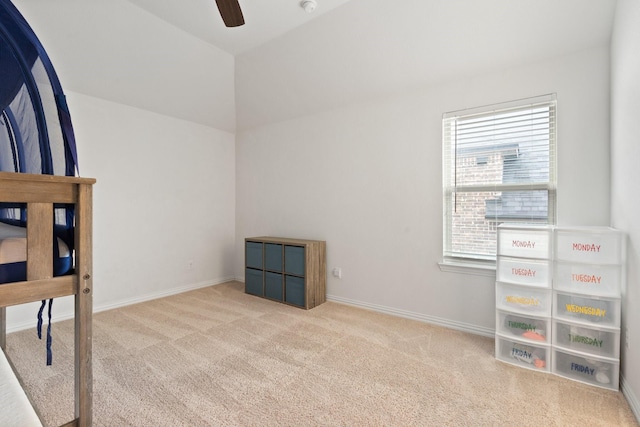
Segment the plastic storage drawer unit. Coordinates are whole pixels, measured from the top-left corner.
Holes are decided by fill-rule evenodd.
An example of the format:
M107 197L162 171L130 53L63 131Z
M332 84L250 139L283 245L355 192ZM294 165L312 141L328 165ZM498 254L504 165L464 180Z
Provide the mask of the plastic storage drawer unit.
M523 285L550 288L552 276L551 269L551 262L548 260L539 260L520 258L516 258L499 256L497 259L497 265L496 280L500 282L504 282Z
M553 285L554 289L575 293L603 296L619 297L621 292L622 276L622 266L613 264L607 265L603 265L563 262L559 261L555 263L553 275L554 276Z
M551 339L550 333L551 331L551 325L549 317L526 316L507 311L497 310L496 317L496 333L504 337L514 337L519 339L537 344L551 344Z
M538 316L551 316L552 289L513 285L500 282L496 282L496 308L502 310L517 312L522 314Z
M502 256L544 259L551 259L551 244L552 228L549 226L537 226L513 227L502 225L498 227L497 253Z
M552 361L552 372L557 375L588 384L614 390L619 390L619 361L616 359L598 357L583 353L568 351L556 348L553 348Z
M619 358L620 348L620 332L619 328L607 328L591 327L575 323L553 320L552 335L552 341L554 346L571 351L577 351L590 354L601 357L615 358Z
M619 327L621 314L621 302L619 298L612 298L589 296L575 294L558 291L554 291L553 302L553 317L556 318L586 324L590 326Z
M521 367L543 372L550 372L550 346L542 344L534 344L532 343L496 335L495 342L495 353L498 360Z
M567 261L584 263L607 264L621 264L625 262L626 254L626 235L618 230L606 227L590 227L588 228L556 228L555 233L555 259L561 261Z

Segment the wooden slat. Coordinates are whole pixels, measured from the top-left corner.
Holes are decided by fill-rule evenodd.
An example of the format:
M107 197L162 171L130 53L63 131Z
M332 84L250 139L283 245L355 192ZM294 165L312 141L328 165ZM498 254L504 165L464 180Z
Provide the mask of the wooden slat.
M320 241L314 240L305 239L289 238L280 237L264 236L254 237L246 238L245 240L261 242L267 243L288 244L293 245L304 246L308 244L312 244Z
M3 202L24 203L36 202L59 203L73 203L76 197L74 187L64 183L36 182L20 182L19 186L13 181L9 186L2 186L2 195L1 197Z
M70 275L41 280L22 282L9 283L0 285L0 306L5 307L38 301L45 299L60 297L75 294L76 288L76 275Z
M27 281L33 280L48 279L53 277L53 205L48 203L29 203L27 207Z
M20 186L24 185L24 182L33 183L33 182L40 183L38 182L51 183L62 183L66 185L72 186L72 184L95 184L96 180L93 178L73 177L69 176L53 175L35 174L4 172L0 172L0 183L7 183L7 185L14 183ZM3 188L5 184L0 184Z
M74 203L77 197L77 184L94 184L96 179L87 178L47 175L41 175L17 173L0 172L0 202L25 203L31 202L64 203Z
M76 261L76 270L78 277L78 288L75 299L75 413L79 427L87 427L92 425L93 380L92 371L92 308L93 282L92 259L92 186L88 184L79 185L75 233Z

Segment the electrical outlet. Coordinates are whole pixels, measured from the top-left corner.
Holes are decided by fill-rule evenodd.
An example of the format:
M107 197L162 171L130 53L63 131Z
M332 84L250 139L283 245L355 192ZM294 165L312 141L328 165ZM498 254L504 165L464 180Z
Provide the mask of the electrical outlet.
M333 268L332 272L333 276L339 279L343 278L342 277L342 272L341 268L337 267L335 268Z
M193 268L193 260L189 260L187 263L187 270L192 270Z
M629 338L629 331L628 327L625 327L625 344L627 351L630 347Z

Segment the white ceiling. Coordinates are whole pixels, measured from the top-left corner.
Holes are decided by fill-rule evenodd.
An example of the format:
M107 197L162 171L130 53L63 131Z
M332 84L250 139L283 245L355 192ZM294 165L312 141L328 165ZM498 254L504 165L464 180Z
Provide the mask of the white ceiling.
M508 73L511 69L560 58L593 48L605 48L609 45L616 0L448 0L353 0L324 15L235 58L236 116L238 129L246 129L403 93L413 92L448 82L460 82L489 73Z
M205 41L234 55L247 51L283 34L294 28L304 24L345 3L350 0L317 0L317 7L314 12L308 13L302 8L300 0L239 0L245 20L245 25L233 28L225 27L219 14L215 0L190 0L186 1L168 0L127 0L130 2L165 21Z
M447 82L460 82L486 73L507 72L513 68L561 57L589 49L608 47L617 0L318 0L317 10L309 15L300 7L300 0L239 0L247 23L237 28L225 28L214 0L13 0L43 41L66 90L80 93L233 132L421 89Z

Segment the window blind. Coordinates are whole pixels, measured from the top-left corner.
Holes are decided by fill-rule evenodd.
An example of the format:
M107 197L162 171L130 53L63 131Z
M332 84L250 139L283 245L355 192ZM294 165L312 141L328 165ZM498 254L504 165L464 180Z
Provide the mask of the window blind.
M556 171L556 95L546 95L541 97L532 98L496 105L447 113L443 115L443 135L444 257L491 261L495 260L496 244L496 226L502 222L555 223Z

